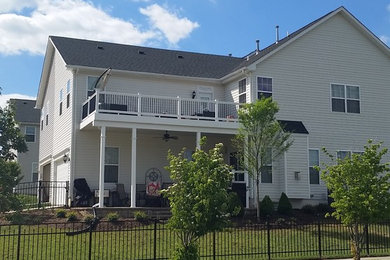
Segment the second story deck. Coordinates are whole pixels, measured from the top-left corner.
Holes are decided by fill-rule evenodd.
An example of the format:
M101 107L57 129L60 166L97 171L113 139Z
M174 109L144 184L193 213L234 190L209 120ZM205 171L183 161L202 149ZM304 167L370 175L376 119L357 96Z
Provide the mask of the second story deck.
M136 94L132 94L102 91L97 91L86 100L82 105L81 129L96 121L101 121L131 123L137 123L159 125L170 125L185 126L202 127L222 129L237 129L238 125L238 110L241 104L232 102L203 100L199 99L191 99L176 97L157 96Z

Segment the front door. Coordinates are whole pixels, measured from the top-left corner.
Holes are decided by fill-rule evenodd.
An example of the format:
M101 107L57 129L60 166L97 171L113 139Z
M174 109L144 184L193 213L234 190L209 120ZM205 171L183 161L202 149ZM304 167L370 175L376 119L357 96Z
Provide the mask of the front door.
M232 184L232 191L237 193L244 208L248 207L247 206L247 183L245 171L244 171L240 169L238 161L236 157L236 153L230 153L230 164L233 168L233 172L234 174Z

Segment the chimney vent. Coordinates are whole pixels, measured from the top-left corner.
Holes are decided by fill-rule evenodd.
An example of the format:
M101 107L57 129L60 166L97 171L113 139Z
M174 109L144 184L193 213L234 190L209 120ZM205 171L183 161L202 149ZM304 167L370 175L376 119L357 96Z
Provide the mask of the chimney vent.
M260 50L259 40L256 40L256 53L257 55Z
M279 25L276 25L276 45L279 41Z

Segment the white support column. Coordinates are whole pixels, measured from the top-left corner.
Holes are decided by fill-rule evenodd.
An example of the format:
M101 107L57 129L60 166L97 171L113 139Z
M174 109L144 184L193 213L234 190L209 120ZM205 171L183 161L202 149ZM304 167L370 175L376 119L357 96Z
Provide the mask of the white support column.
M201 136L201 132L196 132L196 148L200 150L201 146L200 145Z
M106 135L106 127L104 126L101 127L100 144L100 161L99 180L99 207L102 208L104 207L104 173L105 155Z
M131 198L130 208L135 208L136 206L136 151L137 145L136 147L137 139L137 130L136 128L132 128L132 132L131 147L132 148L131 153L131 192L130 190Z

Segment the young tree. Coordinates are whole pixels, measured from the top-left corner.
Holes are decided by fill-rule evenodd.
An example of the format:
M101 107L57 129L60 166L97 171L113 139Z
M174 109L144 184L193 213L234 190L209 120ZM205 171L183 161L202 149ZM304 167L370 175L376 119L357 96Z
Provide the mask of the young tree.
M388 163L381 163L382 158L387 152L387 148L381 149L381 143L375 144L370 139L363 154L352 154L352 158L347 157L343 160L337 159L335 164L326 166L322 171L321 177L325 182L330 192L330 196L335 200L330 204L335 210L331 215L340 220L349 228L351 236L351 250L354 255L354 259L360 259L361 248L363 241L363 235L364 231L359 224L366 224L386 219L390 216L390 176ZM333 163L335 163L333 156L323 149L326 154L330 157Z
M229 215L229 195L227 191L231 184L232 178L231 168L225 163L221 152L222 144L217 144L214 148L207 152L197 149L192 156L192 160L187 160L184 156L184 150L177 156L169 152L168 159L170 163L166 168L170 173L171 179L176 183L163 192L165 196L169 198L172 215L168 223L170 227L176 232L181 244L176 249L174 259L182 260L187 259L199 259L197 241L202 236L210 232L216 231L221 229L227 224Z
M20 208L20 203L16 196L13 193L13 189L19 182L21 178L20 176L21 172L18 163L11 161L16 158L14 151L21 152L27 151L27 146L24 137L17 126L14 117L14 109L11 103L5 108L0 108L0 202L0 212L7 211L13 209L15 210Z
M292 144L289 133L284 132L280 123L276 120L275 116L279 109L277 103L270 98L262 98L254 103L246 104L238 111L240 125L238 133L234 139L234 143L237 149L241 165L256 182L256 196L257 216L258 222L260 219L260 187L261 177L266 165L271 161L275 159L284 152L287 151Z

